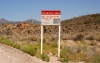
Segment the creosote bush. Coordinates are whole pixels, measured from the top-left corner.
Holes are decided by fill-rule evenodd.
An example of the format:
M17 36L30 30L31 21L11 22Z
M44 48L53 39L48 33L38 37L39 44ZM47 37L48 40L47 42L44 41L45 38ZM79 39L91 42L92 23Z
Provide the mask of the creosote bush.
M66 58L60 58L60 61L66 63L64 62L68 62L68 59Z
M49 56L47 54L43 53L42 55L41 53L41 58L44 62L45 61L49 62L50 60Z
M79 39L79 41L84 39L84 35L83 34L79 34L76 36L77 37L73 39L76 41L78 41Z
M11 41L9 39L5 38L0 38L0 43L5 44L12 47L17 48L15 49L20 49L21 45Z
M21 46L21 50L24 52L29 54L33 56L37 53L37 47L36 49L33 45L27 44L25 44Z
M64 47L61 51L60 56L61 57L60 60L62 62L68 62L69 61L68 56L70 52L68 48Z
M85 39L89 40L94 40L95 39L94 36L90 36Z
M61 58L66 58L70 52L69 49L65 47L65 48L62 49L60 54Z
M95 54L93 58L92 63L100 63L100 53L96 53L98 54Z

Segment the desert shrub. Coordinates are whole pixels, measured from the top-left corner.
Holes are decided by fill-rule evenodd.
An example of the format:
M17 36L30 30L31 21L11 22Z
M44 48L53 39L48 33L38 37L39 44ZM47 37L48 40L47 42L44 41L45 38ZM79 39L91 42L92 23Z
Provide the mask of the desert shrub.
M46 43L47 41L47 39L45 38L43 38L43 42Z
M21 45L19 44L14 43L13 46L14 48L19 49L20 49Z
M33 41L37 41L39 39L35 36L31 36L33 37L28 37L27 40Z
M98 37L97 41L99 41L100 43L100 37Z
M36 49L33 45L27 44L25 44L21 46L21 50L24 52L29 54L33 56L37 53L37 47Z
M86 47L85 45L81 43L80 45L79 43L75 49L76 49L76 52L72 53L74 52L71 52L73 49L69 47L66 47L62 49L60 55L61 59L59 60L64 61L70 61L68 60L73 61L84 61L86 57L87 57L85 52L86 50L87 45Z
M80 52L82 53L77 54L76 59L73 60L84 61L86 57L86 56L85 52Z
M50 60L49 56L47 54L43 53L42 55L41 53L41 58L44 62L45 61L49 62Z
M57 39L58 38L53 36L50 41L56 41Z
M19 41L27 41L28 39L29 38L24 38Z
M51 52L53 55L57 55L58 51L57 53L57 48L53 48L52 47Z
M100 63L100 54L98 53L99 54L95 54L93 58L92 63Z
M52 42L52 47L57 48L55 47L59 47L58 46L57 42Z
M60 49L64 48L63 47L63 44L60 44Z
M41 54L40 53L41 51L39 49L35 55L37 58L41 58Z
M20 45L15 43L16 42L13 42L6 38L0 38L0 40L2 44L6 44L7 45L15 48L20 49Z
M75 41L82 40L84 39L84 35L83 34L79 34L75 37L77 38L74 38Z
M60 55L62 59L63 58L67 58L70 52L68 48L64 47L61 51Z
M87 45L80 43L77 45L77 53L79 53L86 50L87 46Z
M41 58L41 53L40 55L41 49L41 43L40 42L36 42L38 43L34 44L34 47L38 48L37 49L37 53L34 55L38 58ZM43 50L44 50L44 49L43 48Z
M2 38L0 39L1 43L5 44L9 46L13 46L14 43L9 40L10 39L4 38Z
M89 40L94 40L95 39L94 36L90 36L85 39Z
M61 58L60 61L66 63L64 62L68 62L68 59L66 58Z
M33 45L36 47L39 51L41 47L41 43L40 42L37 42L37 43Z
M68 62L69 60L70 52L68 48L64 47L61 51L60 56L61 57L60 60L62 62Z
M49 45L45 43L43 45L43 49L45 53L49 54L51 49L50 45Z

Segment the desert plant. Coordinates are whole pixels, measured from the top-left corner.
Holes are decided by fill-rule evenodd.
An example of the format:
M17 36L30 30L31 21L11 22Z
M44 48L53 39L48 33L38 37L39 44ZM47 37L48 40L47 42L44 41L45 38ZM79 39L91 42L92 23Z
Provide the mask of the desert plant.
M0 39L1 43L5 44L9 46L13 46L14 43L9 40L10 39L4 38L2 38Z
M99 54L95 54L93 58L92 63L100 63L100 54L98 53Z
M33 56L37 53L37 48L32 45L28 44L25 44L21 46L21 50L24 52L29 54Z
M69 61L70 52L68 48L66 47L64 47L61 51L60 56L60 58L61 56L60 61L65 63Z
M37 37L35 36L31 37L28 37L28 40L33 41L37 41Z
M0 40L2 44L6 44L7 45L15 48L20 49L20 44L18 44L9 40L10 39L4 38L0 38Z
M68 62L68 59L66 58L61 58L60 61L66 63L64 62Z
M57 42L52 42L51 46L55 48L58 47Z
M94 40L95 39L94 36L90 36L85 39L89 40Z
M45 61L49 62L50 60L49 56L47 54L43 53L42 55L41 53L41 58L44 62Z
M83 34L79 34L75 37L77 38L74 38L75 41L82 40L84 39L84 35Z
M77 53L79 53L86 50L87 46L87 45L80 43L78 43L77 48Z
M52 47L51 52L53 55L57 55L57 48L53 48Z
M20 49L21 45L16 43L14 43L13 46L14 48L19 49Z
M68 48L64 47L61 51L60 55L62 59L63 58L67 58L70 52Z
M44 52L49 54L51 49L50 45L49 45L45 43L43 45Z
M97 40L100 42L100 36Z

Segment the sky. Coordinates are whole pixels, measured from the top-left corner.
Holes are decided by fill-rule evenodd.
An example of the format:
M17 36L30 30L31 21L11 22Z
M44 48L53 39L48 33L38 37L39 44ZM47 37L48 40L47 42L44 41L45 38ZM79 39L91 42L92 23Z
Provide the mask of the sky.
M61 10L61 20L69 19L75 17L77 17L83 15L91 14L100 13L100 0L0 0L0 19L3 18L4 18L10 21L23 21L29 19L35 19L41 21L41 11L44 10Z

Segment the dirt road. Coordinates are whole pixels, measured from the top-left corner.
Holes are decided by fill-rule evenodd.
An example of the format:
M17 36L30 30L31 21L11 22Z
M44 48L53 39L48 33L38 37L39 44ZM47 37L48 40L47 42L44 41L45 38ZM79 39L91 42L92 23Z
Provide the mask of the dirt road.
M56 57L50 57L50 62L45 62L38 58L34 57L22 52L23 51L17 50L19 49L12 48L12 47L1 44L0 45L0 63L60 63L59 60L58 62Z

